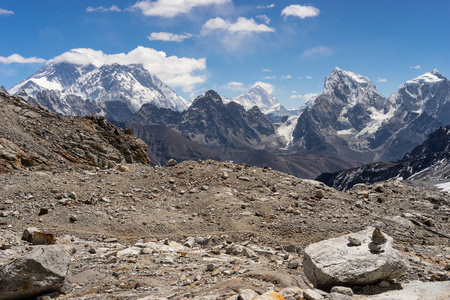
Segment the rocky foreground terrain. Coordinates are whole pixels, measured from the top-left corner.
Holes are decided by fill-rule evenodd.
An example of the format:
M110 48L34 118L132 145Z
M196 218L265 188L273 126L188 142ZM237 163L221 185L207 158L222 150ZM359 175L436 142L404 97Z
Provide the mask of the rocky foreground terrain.
M171 166L153 167L137 164L123 164L111 169L88 167L56 171L14 171L0 175L0 257L3 294L0 299L7 299L5 283L18 268L10 268L5 275L5 266L14 266L14 261L38 251L61 251L71 259L54 260L51 265L62 273L64 283L40 298L56 297L60 299L324 299L419 299L415 298L387 297L386 292L395 293L412 285L416 294L424 290L420 299L443 299L448 296L450 262L449 195L438 191L426 191L398 181L387 181L373 186L357 185L345 192L340 192L314 181L301 179L268 169L211 161L188 161ZM393 239L393 244L406 262L407 271L398 278L385 278L371 285L351 286L353 296L315 290L304 273L303 259L307 245L362 230L369 226L376 226ZM29 242L22 239L24 230L33 226L55 245L36 246L39 235L28 236Z

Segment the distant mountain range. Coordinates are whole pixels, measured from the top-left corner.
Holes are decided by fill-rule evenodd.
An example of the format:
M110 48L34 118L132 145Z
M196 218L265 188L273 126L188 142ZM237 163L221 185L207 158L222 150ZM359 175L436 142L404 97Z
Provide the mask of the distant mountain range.
M21 97L31 103L47 107L51 111L65 115L108 115L114 119L123 119L135 112L145 103L152 103L160 107L181 111L187 109L190 103L179 96L158 78L150 73L140 65L123 65L115 64L96 67L92 65L79 65L64 62L60 63L49 63L33 75L17 85L8 90L9 94Z
M450 126L437 128L437 130L429 135L428 139L408 153L400 160L388 163L380 162L368 164L363 166L333 173L323 173L316 179L323 182L329 186L341 190L346 190L359 183L363 183L372 184L377 182L395 178L400 179L410 179L431 181L450 180Z
M389 98L385 98L377 92L375 87L368 78L346 71L335 68L325 80L323 93L317 97L313 105L303 110L294 129L292 149L308 153L321 153L340 156L362 162L385 161L398 159L424 140L428 134L435 130L440 126L450 124L450 82L436 70L425 74L403 84L398 91Z
M51 111L66 115L101 115L121 126L130 128L149 144L149 154L155 163L164 163L170 156L180 160L189 159L208 158L250 163L273 167L299 176L314 177L323 172L328 172L372 162L397 160L425 140L426 136L443 125L450 125L450 82L435 69L403 84L396 93L387 98L378 93L374 84L366 77L336 67L325 80L323 92L298 110L286 110L276 98L260 86L255 86L248 92L233 98L226 98L211 90L199 96L191 103L180 97L159 79L151 74L140 65L78 65L66 63L49 63L29 78L8 90L9 94L20 96L30 103L46 107ZM306 161L306 157L316 160L318 167L313 167ZM152 146L157 141L158 147Z

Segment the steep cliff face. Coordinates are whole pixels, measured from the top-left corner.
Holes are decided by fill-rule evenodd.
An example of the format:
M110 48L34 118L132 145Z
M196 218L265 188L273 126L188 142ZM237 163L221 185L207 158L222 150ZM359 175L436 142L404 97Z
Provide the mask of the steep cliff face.
M332 154L363 162L398 159L417 145L424 141L429 134L440 126L450 124L449 114L450 106L450 82L436 70L425 74L403 84L396 93L387 99L378 93L375 87L368 78L336 68L325 80L323 92L310 107L305 108L298 120L296 127L293 132L293 139L292 148L307 153L322 154Z

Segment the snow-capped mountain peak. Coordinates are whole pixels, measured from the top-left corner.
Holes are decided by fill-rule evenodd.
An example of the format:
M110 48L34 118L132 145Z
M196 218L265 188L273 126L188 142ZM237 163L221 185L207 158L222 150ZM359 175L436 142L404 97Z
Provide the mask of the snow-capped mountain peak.
M350 87L363 88L376 88L367 77L354 73L350 71L342 70L336 67L333 70L330 75L326 77L324 85L324 93L331 92L335 88L337 84L345 84Z
M430 72L428 72L413 79L408 81L403 85L401 86L413 85L434 84L439 83L445 80L446 78L439 73L437 69L434 69Z
M45 91L59 91L60 100L53 99L52 102L56 105L63 104L64 110L54 107L48 107L50 110L69 115L77 114L71 107L70 103L74 102L68 98L77 97L77 105L81 105L86 100L93 100L101 111L91 111L96 114L105 114L105 102L124 103L131 112L136 112L145 103L152 103L159 107L180 111L186 110L190 103L178 95L159 79L141 65L102 64L97 67L92 64L72 64L55 60L46 65L30 77L9 90L9 94L21 96L37 105L52 106L45 95L50 95Z
M54 62L50 62L34 74L15 86L9 89L8 92L12 95L16 95L20 90L24 90L29 96L34 96L38 92L44 90L53 90L62 91L68 88L81 76L95 69L95 66L91 64L85 65L80 65L63 62L56 63Z
M265 89L259 85L256 85L247 92L241 95L234 97L230 99L225 97L223 97L224 102L229 102L233 101L240 104L247 110L255 106L256 106L265 114L284 115L289 113L274 96Z
M330 75L326 77L324 84L323 94L332 95L333 93L336 97L346 101L350 106L354 106L363 99L371 98L381 96L377 91L375 85L367 77L348 71L339 69L337 67L333 69ZM345 97L341 96L345 95Z

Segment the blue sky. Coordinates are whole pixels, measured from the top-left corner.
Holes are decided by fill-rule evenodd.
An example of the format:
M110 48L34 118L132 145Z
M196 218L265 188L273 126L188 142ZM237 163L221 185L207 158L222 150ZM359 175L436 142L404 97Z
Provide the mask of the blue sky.
M436 68L446 77L450 77L450 0L325 0L309 1L273 0L162 0L144 1L84 0L71 1L51 0L0 0L0 84L8 88L20 82L52 59L84 63L91 60L98 64L115 62L130 63L141 63L186 99L190 99L209 89L214 89L223 95L230 97L241 94L258 82L271 91L288 108L300 107L309 93L321 93L324 79L335 66L369 77L383 95L389 96L404 82ZM81 49L76 53L66 54L70 49Z

